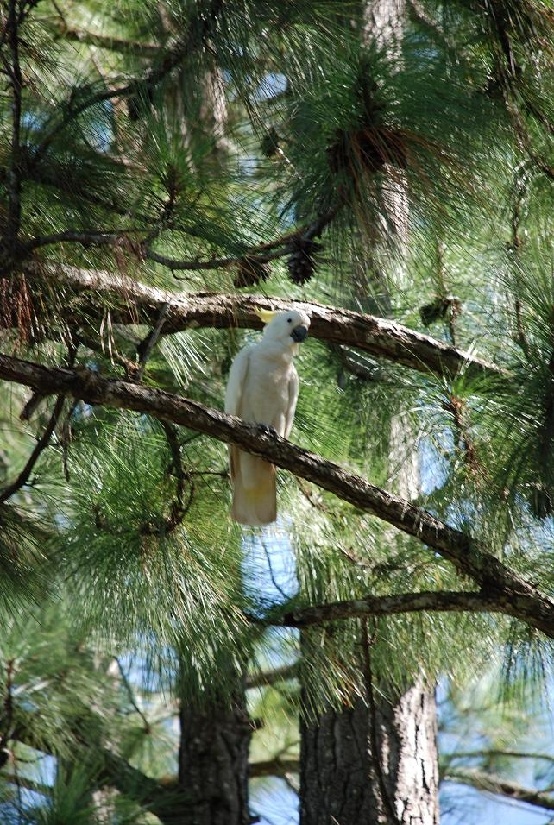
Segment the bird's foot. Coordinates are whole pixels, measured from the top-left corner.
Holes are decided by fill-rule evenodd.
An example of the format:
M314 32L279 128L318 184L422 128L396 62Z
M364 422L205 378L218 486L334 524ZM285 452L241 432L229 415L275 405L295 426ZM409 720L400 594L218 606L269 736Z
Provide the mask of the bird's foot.
M271 425L264 424L260 423L261 424L257 424L257 429L262 433L266 435L270 435L275 437L279 435L278 434L275 428Z

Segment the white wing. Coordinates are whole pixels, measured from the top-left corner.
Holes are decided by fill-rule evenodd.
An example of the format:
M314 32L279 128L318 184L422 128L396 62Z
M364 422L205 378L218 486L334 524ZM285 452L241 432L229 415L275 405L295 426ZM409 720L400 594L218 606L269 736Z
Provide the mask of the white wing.
M288 438L292 429L294 419L295 411L299 393L299 379L295 368L293 366L288 387L288 404L286 412L286 417L284 437Z
M249 362L252 346L247 346L240 351L235 358L231 366L226 391L224 409L226 413L240 417L241 413L241 405L243 392L248 373Z

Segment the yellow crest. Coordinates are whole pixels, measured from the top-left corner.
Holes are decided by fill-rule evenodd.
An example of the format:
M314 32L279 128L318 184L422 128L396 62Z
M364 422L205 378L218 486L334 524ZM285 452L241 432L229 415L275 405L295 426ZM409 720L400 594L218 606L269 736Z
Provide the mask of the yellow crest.
M277 313L276 312L263 309L255 309L254 311L256 315L260 318L263 323L266 324L270 322L274 318Z

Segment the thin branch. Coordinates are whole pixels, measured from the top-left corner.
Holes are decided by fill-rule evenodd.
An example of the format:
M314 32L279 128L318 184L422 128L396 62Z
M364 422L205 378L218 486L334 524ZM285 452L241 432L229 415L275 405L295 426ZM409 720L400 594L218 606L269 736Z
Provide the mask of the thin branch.
M62 20L60 26L60 34L66 42L76 42L125 54L132 54L139 57L148 57L155 58L160 54L161 46L154 43L142 43L139 41L132 41L104 35L86 30L72 28L68 28Z
M237 257L217 258L202 260L181 260L173 259L155 252L147 247L144 252L145 258L160 264L173 271L181 271L185 270L189 271L210 270L222 268L227 268L239 264L245 257L257 263L266 263L284 256L288 253L286 249L277 251L270 253L256 254L253 252L245 252L245 254Z
M262 244L247 250L239 256L216 259L186 261L171 259L148 248L144 252L145 258L161 264L174 271L185 270L198 270L224 268L239 264L246 259L253 263L262 264L290 255L294 251L296 243L300 241L311 241L314 237L319 237L327 225L332 222L338 211L339 207L335 207L317 218L311 223L270 242Z
M443 781L448 781L466 784L478 790L491 793L548 810L554 810L554 796L542 791L524 787L477 770L449 769L443 777Z
M271 759L261 761L251 762L249 766L249 778L272 777L284 777L290 773L299 773L299 759L278 756Z
M87 369L53 368L0 354L0 378L21 384L49 394L66 394L92 404L141 412L204 433L225 443L232 443L249 452L318 485L362 511L367 512L415 538L449 561L460 574L473 580L491 600L490 606L527 624L554 638L554 601L505 565L464 532L453 528L425 510L368 482L363 478L346 471L336 464L298 447L278 436L260 431L258 427L198 403L163 391L116 379L107 380Z
M116 655L114 658L122 681L131 704L144 723L144 732L148 734L151 732L151 726L150 722L138 705L131 685L127 677L120 659Z
M176 487L175 498L171 505L170 516L166 521L166 528L168 532L172 532L183 520L192 502L194 494L194 485L190 475L183 467L181 456L181 448L176 427L170 422L161 419L161 425L165 433L167 442L172 456L172 462L171 469L176 479ZM189 488L187 503L184 502L184 497L185 487L188 482Z
M261 687L268 685L272 685L278 682L297 678L298 674L298 665L295 661L294 663L281 666L271 670L258 673L252 674L247 677L246 684L247 689Z
M130 763L111 748L103 747L99 742L92 749L89 742L82 742L82 749L77 749L74 755L76 760L91 767L99 784L115 788L130 799L147 808L163 823L178 804L182 803L182 795L175 777L160 778L154 779ZM36 735L31 723L19 726L15 739L43 753L56 753L55 746L46 745L44 738Z
M76 334L79 343L94 352L103 357L106 355L104 342L80 329ZM110 346L110 359L111 363L120 365L124 370L127 376L131 378L135 376L137 369L137 364L135 360L131 360Z
M247 295L175 293L142 284L128 278L103 271L94 271L62 266L49 265L47 271L59 282L64 282L78 293L94 291L98 298L108 299L118 307L112 310L113 323L136 324L139 311L144 321L155 324L162 306L167 303L169 307L163 330L164 336L195 327L208 326L214 328L238 327L260 329L262 324L255 310L264 309L286 310L296 306L311 314L310 335L330 343L350 346L421 372L452 378L462 371L468 376L480 376L495 379L506 378L506 372L496 365L390 320L315 303L287 301ZM25 265L26 276L45 280L44 264L29 262Z
M223 269L238 265L246 259L262 265L290 254L292 248L291 245L295 239L312 237L315 232L320 233L325 225L320 218L312 224L282 236L271 242L257 245L247 249L238 256L188 260L170 258L151 249L148 240L157 235L160 230L148 230L146 241L142 241L141 247L143 258L164 266L172 271L193 271ZM26 243L23 251L27 253L42 247L63 243L77 243L84 246L114 244L121 235L138 234L146 232L144 228L134 228L103 230L69 230L42 236L35 236ZM326 216L327 223L332 219Z
M3 704L2 724L2 728L0 732L0 769L8 762L10 755L9 743L13 736L14 732L14 714L13 691L14 673L16 669L14 659L9 659L6 663L6 669L5 692Z
M449 762L455 760L462 759L466 760L471 759L505 758L509 758L531 760L543 760L552 763L554 762L554 755L536 752L528 752L499 749L484 749L476 751L456 751L449 754L448 757ZM446 772L450 771L450 765Z
M137 347L137 351L139 355L139 367L137 371L136 379L140 381L145 367L148 360L161 334L166 318L169 307L168 303L162 304L158 318L154 327L148 335L141 341Z
M42 782L38 782L28 777L19 775L16 768L13 773L4 772L2 778L5 783L16 785L17 781L23 789L31 791L34 794L39 794L51 799L53 792L53 785ZM24 761L19 758L18 762Z
M53 412L45 429L28 459L24 467L15 480L0 492L0 503L5 502L28 482L33 469L42 452L46 449L57 425L63 409L65 401L65 394L60 394L56 400Z
M144 230L134 229L117 229L108 231L98 230L68 230L61 232L43 236L35 236L25 244L25 251L29 252L45 246L61 243L77 243L87 247L94 245L111 245L116 243L123 234L133 234Z
M273 567L271 556L271 552L268 547L266 542L262 540L261 545L266 561L272 585L279 595L287 602L291 599L291 595L285 592L278 582Z

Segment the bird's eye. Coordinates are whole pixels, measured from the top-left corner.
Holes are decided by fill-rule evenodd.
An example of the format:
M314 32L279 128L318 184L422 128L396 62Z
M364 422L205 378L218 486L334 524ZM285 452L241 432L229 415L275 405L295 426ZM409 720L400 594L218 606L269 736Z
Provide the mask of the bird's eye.
M287 317L287 323L292 323L292 319L293 320L290 316L288 319Z

